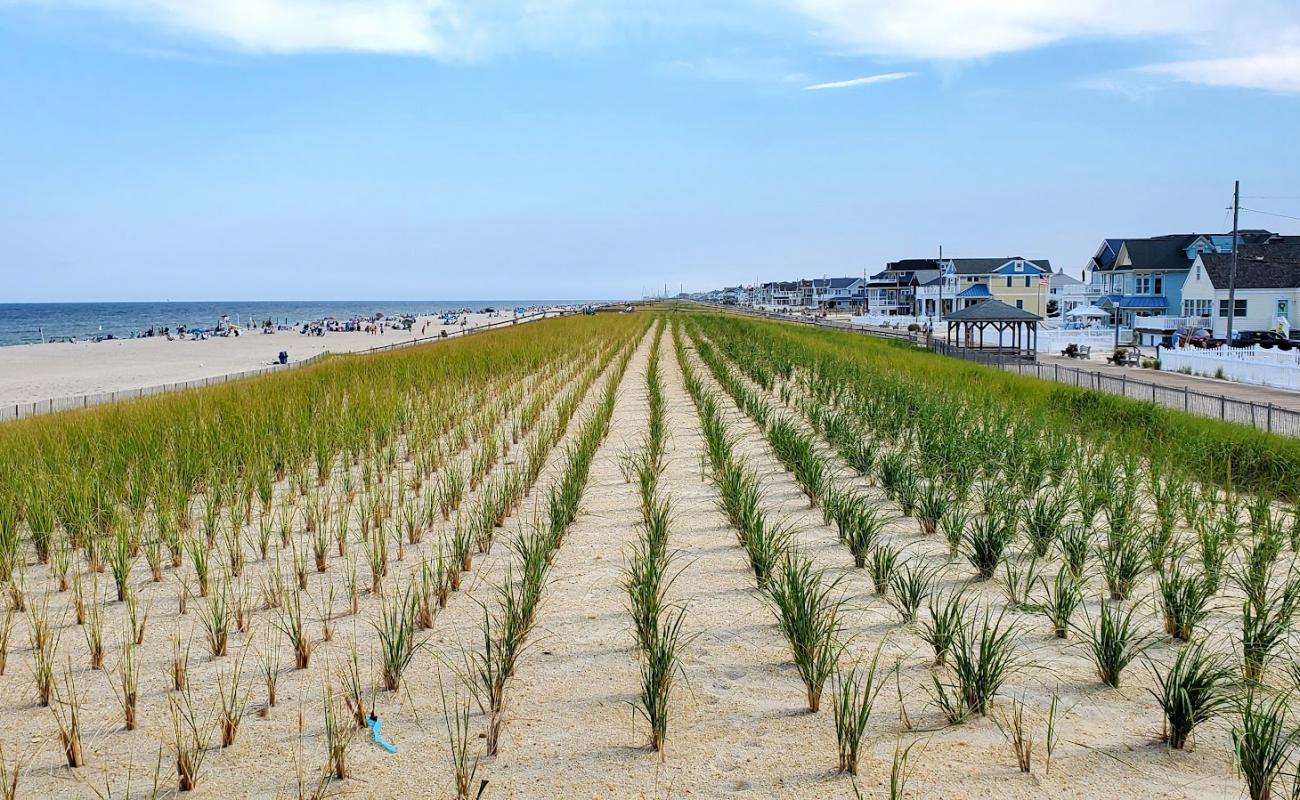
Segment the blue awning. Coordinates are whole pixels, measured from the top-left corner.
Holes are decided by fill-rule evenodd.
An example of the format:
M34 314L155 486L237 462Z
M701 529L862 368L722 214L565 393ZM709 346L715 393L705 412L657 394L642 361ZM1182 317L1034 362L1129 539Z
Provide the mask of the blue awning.
M1119 306L1122 309L1164 309L1168 307L1168 299L1162 296L1125 296L1120 299Z
M977 283L966 288L957 295L958 298L991 298L992 294L988 286L982 283Z

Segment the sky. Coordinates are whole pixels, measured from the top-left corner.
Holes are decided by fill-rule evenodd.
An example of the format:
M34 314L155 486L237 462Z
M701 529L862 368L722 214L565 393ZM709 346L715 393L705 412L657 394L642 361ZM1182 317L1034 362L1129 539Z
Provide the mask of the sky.
M1229 230L1232 181L1242 181L1242 226L1300 234L1300 2L1273 0L632 0L0 0L0 302L131 300L456 298L623 299L651 291L699 290L754 281L874 273L893 259L930 256L1044 258L1076 275L1104 237Z

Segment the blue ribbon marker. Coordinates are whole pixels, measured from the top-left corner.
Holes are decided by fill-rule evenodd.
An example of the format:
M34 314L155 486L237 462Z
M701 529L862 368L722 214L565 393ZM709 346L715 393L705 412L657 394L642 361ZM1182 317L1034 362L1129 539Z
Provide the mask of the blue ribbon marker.
M373 741L390 753L395 754L398 752L397 748L385 739L383 737L380 732L382 721L373 713L368 716L368 724L372 733Z

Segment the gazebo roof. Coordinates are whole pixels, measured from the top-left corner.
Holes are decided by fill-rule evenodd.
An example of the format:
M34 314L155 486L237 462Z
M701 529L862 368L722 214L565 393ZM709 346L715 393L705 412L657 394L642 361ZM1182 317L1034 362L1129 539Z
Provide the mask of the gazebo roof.
M1016 308L998 300L994 299L981 302L946 314L946 319L951 322L1039 322L1042 318L1023 309Z

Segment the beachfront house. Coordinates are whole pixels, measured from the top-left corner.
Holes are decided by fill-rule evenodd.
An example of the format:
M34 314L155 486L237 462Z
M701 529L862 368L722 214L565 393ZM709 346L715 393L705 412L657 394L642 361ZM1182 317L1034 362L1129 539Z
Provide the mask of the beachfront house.
M1138 344L1156 344L1166 340L1179 327L1195 325L1201 321L1196 313L1184 314L1183 289L1196 258L1203 253L1229 253L1232 248L1232 234L1203 234L1189 233L1140 238L1116 238L1104 240L1088 264L1087 270L1090 275L1089 300L1112 314L1111 322L1132 328ZM1265 241L1274 234L1261 230L1248 230L1239 232L1239 242L1254 243Z
M813 304L820 309L842 308L860 303L862 299L863 278L851 277L813 279Z
M1063 318L1067 313L1075 308L1087 305L1089 301L1087 284L1073 276L1065 274L1062 269L1050 275L1047 306L1045 316Z
M1182 310L1185 317L1209 320L1208 325L1217 337L1225 337L1229 312L1233 315L1233 331L1276 331L1288 337L1294 329L1300 333L1300 236L1273 236L1262 242L1240 245L1234 295L1230 310L1228 285L1232 262L1231 252L1208 251L1199 253L1194 260L1182 292Z
M917 288L940 277L941 272L938 262L932 259L904 259L888 263L885 269L871 276L863 285L868 313L875 316L919 316L917 300Z
M942 285L945 295L953 298L953 310L958 310L992 299L1039 317L1045 316L1052 268L1048 259L1026 259L1018 256L999 258L968 258L946 259L939 262L946 280Z
M927 318L931 321L944 319L953 308L955 296L954 280L946 276L941 271L934 277L919 284L915 289L914 300L917 316Z
M754 305L768 308L785 309L803 305L803 288L799 281L774 281L763 283L759 286L755 295Z

